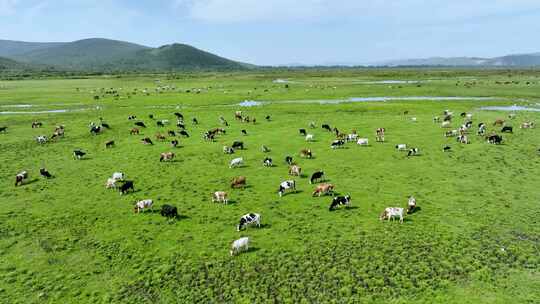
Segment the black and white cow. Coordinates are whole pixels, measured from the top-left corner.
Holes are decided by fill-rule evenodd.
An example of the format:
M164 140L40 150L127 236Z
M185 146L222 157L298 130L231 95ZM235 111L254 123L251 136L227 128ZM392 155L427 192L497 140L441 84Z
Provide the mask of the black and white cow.
M299 134L302 136L306 136L307 134L306 130L304 129L299 129Z
M286 156L285 161L288 165L292 165L293 161L293 158L290 156Z
M294 180L288 180L290 181L285 181L280 184L278 193L281 198L283 194L284 194L286 190L290 190L296 192L296 184Z
M261 218L260 214L254 213L250 213L241 217L241 218L238 225L237 226L237 231L239 231L251 225L255 225L259 228L261 224L260 223Z
M81 150L74 150L73 152L74 158L79 160L87 154Z
M511 126L505 126L501 129L501 133L513 133L513 127Z
M271 167L273 166L272 159L268 157L265 157L264 161L263 159L263 166L267 167Z
M345 140L334 140L331 145L332 150L333 149L340 148L344 147L345 143Z
M501 144L503 139L502 136L498 135L495 134L488 137L487 142L493 144Z
M44 177L48 179L53 177L51 173L50 175L50 172L44 168L40 168L40 174Z
M332 131L329 125L328 124L324 124L323 123L322 128L330 132Z
M416 156L419 155L419 149L417 148L412 148L410 149L409 150L407 156L408 157L412 156Z
M27 179L28 177L28 172L26 171L22 171L16 175L16 179L15 186L22 185L23 181Z
M350 195L345 195L347 196L340 196L334 197L331 204L329 208L329 211L333 211L336 207L343 205L347 207L349 207L351 198Z
M234 141L232 145L232 148L235 149L242 149L243 151L244 147L244 146L243 142L239 141Z

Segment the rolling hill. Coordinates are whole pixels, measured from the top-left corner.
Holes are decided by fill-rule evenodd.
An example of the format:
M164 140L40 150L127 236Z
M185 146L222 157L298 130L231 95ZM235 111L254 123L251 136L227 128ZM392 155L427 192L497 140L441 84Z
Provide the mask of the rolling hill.
M29 67L27 65L23 64L8 58L0 57L0 71L9 70L21 70L26 69Z
M5 57L25 63L51 66L62 69L84 71L162 71L215 69L245 69L248 65L236 62L201 50L185 44L172 44L154 48L121 41L97 38L93 38L64 43L29 43L0 40L0 50L4 50Z

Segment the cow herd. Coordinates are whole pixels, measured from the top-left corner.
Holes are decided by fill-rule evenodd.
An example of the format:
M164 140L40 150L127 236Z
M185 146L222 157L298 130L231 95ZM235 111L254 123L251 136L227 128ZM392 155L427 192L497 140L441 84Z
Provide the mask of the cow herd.
M311 194L314 198L328 195L332 197L328 210L332 211L342 206L347 208L351 206L351 195L337 195L335 191L336 185L326 182L324 170L318 170L309 175L309 183L316 186ZM331 128L329 124L321 124L322 129L335 134L335 138L331 142L329 148L333 150L345 148L351 142L364 147L369 147L369 139L360 137L355 130L348 134L342 133L336 128ZM417 209L415 197L410 196L406 208L398 207L386 207L380 215L378 219L390 221L396 219L403 223L405 215L414 213ZM116 171L105 183L106 189L117 189L121 196L135 191L133 180L126 180L126 174ZM462 113L463 123L459 129L444 132L444 137L455 137L458 143L470 144L469 131L473 128L472 113ZM249 226L261 227L261 215L257 213L249 213L240 217L236 230L240 231L244 230ZM478 123L477 135L483 137L489 144L501 144L503 140L502 136L494 132L487 134L485 123ZM290 193L297 193L297 180L291 179L280 182L276 191L278 196L282 197ZM180 113L174 113L177 119L178 131L170 130L165 134L172 137L179 136L189 137L184 121L184 116ZM301 166L293 160L293 156L287 155L284 162L288 165L288 176L303 178ZM248 250L250 238L244 237L232 242L230 254L232 255ZM433 118L433 123L440 123L441 128L448 128L452 126L453 114L450 110L445 110L443 114L443 119L437 116ZM152 210L154 203L152 199L134 201L133 210L136 214L147 210ZM99 124L91 123L89 126L92 136L101 134L112 127L101 119ZM178 212L177 207L170 205L162 205L160 215L170 219L178 218ZM395 150L407 152L407 157L420 155L420 149L416 147L409 147L406 143L395 144ZM216 128L203 133L203 141L214 141L216 137L227 133L225 128ZM229 204L229 194L224 191L215 191L210 198L213 203ZM226 154L233 154L237 151L246 149L243 141L235 141L229 146L223 146L222 151ZM491 126L501 128L500 133L513 134L514 128L502 119L497 119ZM231 180L230 185L231 189L244 188L247 184L247 177L238 175ZM242 123L255 123L257 119L245 115L240 111L235 111L234 119ZM300 149L297 155L303 160L314 159L314 153L310 148ZM245 165L244 157L236 157L229 161L229 169L240 168ZM134 127L129 131L129 135L139 135L141 128L147 128L146 124L141 121L133 121ZM29 175L28 171L21 171L15 177L15 186L20 186L28 179ZM376 128L375 133L375 141L380 144L385 142L386 128ZM169 162L175 160L176 154L172 152L162 152L159 159L160 162ZM302 127L298 132L308 142L314 141L315 136ZM83 159L87 153L81 149L75 149L72 156L77 160ZM274 167L273 159L266 155L262 161L263 167ZM52 138L63 137L65 128L61 126L57 126ZM161 128L168 126L171 122L162 119L156 121L156 127ZM46 135L36 136L36 142L41 145L49 141ZM520 125L521 130L534 128L534 122L528 121ZM46 178L54 177L44 168L40 168L40 174ZM144 145L153 145L152 139L145 137L140 140ZM31 128L40 128L44 125L40 122L34 121ZM158 133L155 140L162 141L166 140L166 136ZM106 141L106 148L114 148L115 141ZM230 125L221 115L219 122L226 127ZM175 139L171 141L172 147L178 147L179 141ZM261 149L263 153L269 153L270 149L263 145ZM442 151L447 152L451 151L451 146L445 145ZM314 129L317 125L313 122L309 122L309 128ZM195 125L200 122L194 117L191 122ZM130 115L127 120L136 120L136 116ZM0 132L5 132L8 127L1 127ZM241 134L248 135L247 130L243 129ZM266 116L266 121L271 121L270 116ZM516 117L510 115L509 120ZM153 115L148 116L153 119Z

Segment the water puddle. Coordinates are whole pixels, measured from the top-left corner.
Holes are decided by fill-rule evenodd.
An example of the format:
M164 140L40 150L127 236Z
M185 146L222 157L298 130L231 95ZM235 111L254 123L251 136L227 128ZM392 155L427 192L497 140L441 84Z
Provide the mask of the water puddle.
M40 114L49 114L64 113L73 112L84 111L88 109L74 109L70 110L66 109L58 109L56 110L35 111L0 111L0 115L28 115L33 114L31 115Z
M517 111L527 111L540 112L540 108L529 107L523 106L511 105L513 106L491 106L481 107L480 110L497 111L508 111L512 112Z
M245 107L249 107L260 106L264 104L264 102L250 100L246 100L238 104L238 106Z

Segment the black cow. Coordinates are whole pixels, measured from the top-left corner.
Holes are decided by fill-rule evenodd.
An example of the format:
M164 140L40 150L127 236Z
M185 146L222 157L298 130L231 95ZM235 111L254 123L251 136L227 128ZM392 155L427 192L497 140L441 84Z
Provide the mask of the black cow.
M328 124L324 124L323 123L322 128L330 132L332 131L332 130Z
M111 148L115 146L115 141L112 140L107 142L106 141L105 146L107 148Z
M243 142L239 141L234 141L232 145L232 148L235 149L242 149L243 151L244 147L244 146Z
M501 133L513 133L513 127L509 126L505 126L501 129Z
M144 128L146 128L146 125L142 122L135 122L134 124L137 126Z
M443 148L443 152L450 152L451 151L451 147L449 146L444 146Z
M492 135L488 137L488 142L492 144L501 144L503 139L502 136L498 135Z
M288 165L292 165L293 161L293 158L290 156L286 156L285 160Z
M183 130L181 130L180 132L179 130L179 135L186 137L190 137L187 131Z
M177 218L178 216L178 214L177 207L165 204L165 205L162 206L160 213L163 217L166 217L170 219L173 218Z
M144 144L154 145L153 144L153 143L150 138L146 137L147 138L144 138L140 141Z
M175 137L176 135L175 131L171 130L169 130L168 133L169 136Z
M100 133L102 129L100 128L102 127L96 126L92 126L90 130L90 133L94 135L96 135Z
M178 146L179 142L178 140L172 140L171 143L172 147L176 148Z
M199 123L197 119L195 117L194 119L193 117L192 122L194 125L198 125Z
M306 136L307 134L306 130L304 129L299 129L299 134L303 136Z
M150 119L154 119L154 115L153 114L149 114L149 117Z
M119 187L120 195L128 193L129 190L134 191L134 182L132 181L124 181L124 183Z
M74 158L79 159L79 160L86 155L86 153L80 150L74 150L73 152Z
M7 128L5 125L4 127L0 127L0 132L5 133L7 129Z
M310 184L312 184L317 180L322 181L322 180L324 177L324 172L322 171L318 171L313 173L310 179Z
M241 131L243 135L247 135L247 131L244 129L242 130Z
M160 120L159 119L156 123L157 127L164 127L165 126L163 122Z
M184 118L184 117L181 113L177 112L175 112L174 115L179 119L183 120Z
M331 204L329 208L329 211L332 211L337 207L341 205L346 205L344 206L349 207L351 198L350 195L345 195L347 196L340 196L334 197Z
M268 121L272 120L271 119L271 116L269 115L268 115L264 118Z
M49 171L44 168L40 168L40 173L43 177L47 178L51 178L53 177L50 173Z

